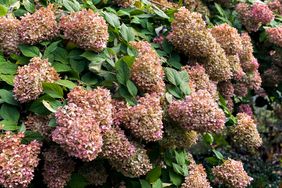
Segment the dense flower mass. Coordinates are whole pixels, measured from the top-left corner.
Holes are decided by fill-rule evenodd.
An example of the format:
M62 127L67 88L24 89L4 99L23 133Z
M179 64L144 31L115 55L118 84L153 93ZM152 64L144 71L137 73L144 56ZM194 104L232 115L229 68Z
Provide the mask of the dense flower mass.
M210 12L208 8L203 2L202 0L184 0L183 2L186 8L192 12L194 12L194 11L202 14L206 16L209 16L210 14Z
M206 74L205 69L202 65L196 64L195 66L191 66L187 65L182 67L182 70L186 70L188 73L190 79L189 82L193 82L189 85L192 85L193 89L195 89L195 91L202 90L207 90L216 100L217 96L217 88L215 83L209 79L209 75Z
M160 103L160 97L155 93L151 94L147 94L143 97L142 97L138 100L138 104L127 109L126 113L124 116L123 120L123 124L125 128L130 130L130 131L135 137L143 139L146 141L154 141L161 140L163 135L163 130L162 114L163 112Z
M3 53L9 55L11 54L18 53L18 47L19 41L18 28L20 24L20 21L14 18L0 17L0 51L5 52Z
M231 70L227 59L224 51L219 44L206 27L204 20L202 18L201 14L197 13L191 12L185 8L180 8L176 14L175 12L175 18L172 24L172 30L166 38L175 46L175 48L187 55L205 58L203 62L205 68L211 79L218 81L229 79L231 76Z
M107 159L111 160L120 161L125 160L132 156L136 150L135 146L131 143L129 141L124 133L125 132L118 127L113 127L105 132L103 135L103 144L102 151L101 155Z
M186 178L185 176L185 181L181 186L181 188L211 188L209 181L207 179L207 175L203 166L204 165L198 164L200 165L194 164L193 163L189 165L189 174Z
M273 12L272 12L266 4L259 2L257 2L252 5L250 5L246 3L240 3L236 6L236 10L242 23L246 28L249 31L257 31L262 24L264 25L271 22L274 18Z
M93 90L86 90L81 87L75 87L69 92L67 96L68 97L67 99L69 103L74 103L81 108L87 111L91 111L91 115L99 125L102 132L103 132L108 129L109 129L113 122L112 117L112 108L110 91L106 89L100 88L99 87Z
M218 83L218 90L220 93L224 98L228 98L233 97L234 93L234 88L230 80L229 81L225 81Z
M83 160L90 161L95 159L98 155L101 150L102 145L102 141L101 130L98 123L93 116L93 111L90 109L84 109L80 107L74 103L70 103L65 106L58 109L55 115L58 125L52 133L52 140L57 143L61 145L61 146L70 156L74 156Z
M56 19L55 13L54 12L54 8L52 4L45 8L43 7L36 11L35 13L31 14L27 13L24 17L21 17L20 27L19 28L19 33L21 42L27 44L33 44L41 42L46 40L50 40L57 36L59 32L58 25Z
M251 117L253 117L254 113L253 115L253 111L251 105L247 104L241 104L238 108L238 112L243 113L245 113Z
M225 51L227 55L235 55L242 51L242 44L240 36L237 30L237 29L232 27L227 24L221 24L210 29L212 35Z
M165 127L165 131L163 139L161 141L162 146L166 148L182 148L187 149L191 147L193 145L197 143L198 139L199 136L197 132L193 131L188 131L184 129L181 127L174 125L169 125Z
M79 175L80 174L92 185L97 186L101 186L105 183L107 182L108 175L105 166L104 168L104 163L103 163L100 161L93 161L95 162L86 163L83 165L79 171Z
M212 172L215 177L215 182L226 185L227 186L231 188L244 188L248 186L251 183L252 179L252 178L248 176L243 167L243 165L241 161L236 161L232 159L227 159L229 160L225 160L223 164L219 166L213 167Z
M24 122L25 125L27 130L29 130L40 133L43 136L47 138L49 138L53 129L52 127L48 126L50 120L50 116L43 116L35 115L29 114L31 115L28 115L26 120Z
M237 119L238 123L236 126L231 128L232 139L236 145L243 150L252 151L258 148L262 145L262 140L258 132L257 127L252 117L245 113L238 113L237 115Z
M235 80L239 80L242 79L242 78L245 74L245 72L244 72L240 62L240 58L238 54L234 55L231 55L227 56L231 69L233 76L232 78Z
M282 47L282 26L274 28L268 28L266 31L266 32L268 36L269 41L274 44L275 44L280 47Z
M49 82L51 83L59 79L59 76L55 69L54 69L46 59L44 60L38 57L35 57L31 59L29 64L21 67L17 69L17 74L14 79L14 90L13 90L15 98L21 103L29 102L30 101L37 99L42 92L43 92L43 88L42 83L45 82Z
M152 164L151 164L148 156L145 149L141 148L142 147L137 147L135 153L130 157L125 160L117 161L110 161L110 163L117 171L122 173L124 176L129 177L138 177L144 175L149 172L152 168Z
M138 54L132 66L131 77L138 87L138 88L144 92L152 93L153 92L160 93L160 94L164 93L165 89L165 85L163 80L164 78L164 72L162 68L161 63L162 63L160 58L156 51L151 47L150 43L143 41L139 41L141 42L132 42L130 43L132 47L133 47L137 50Z
M60 150L60 148L55 146L51 146L47 151L43 153L44 159L44 165L42 175L43 175L43 179L48 188L64 188L68 181L70 180L72 172L75 170L75 162L67 156L67 154Z
M253 55L253 47L250 36L249 37L248 33L242 33L241 36L242 41L243 49L239 55L241 64L242 67L244 72L251 72L258 68L258 64L257 61Z
M34 169L38 164L39 160L38 156L40 152L40 148L41 144L36 141L32 141L27 145L21 144L21 140L24 136L24 133L12 134L11 132L7 132L4 134L0 135L0 185L6 188L19 187L23 187L23 188L27 187L33 178L34 174Z
M113 0L113 3L116 4L121 7L126 8L127 8L133 5L135 1L136 0Z
M175 101L171 103L169 107L168 112L173 121L174 121L184 128L188 130L193 130L201 132L218 132L222 130L224 126L225 120L225 116L222 110L218 106L210 94L205 90L200 90L195 92L188 96L182 101Z
M63 30L65 38L73 42L80 47L84 49L91 50L96 52L100 52L106 47L109 36L108 31L108 27L105 20L97 13L95 13L91 10L87 10L85 9L78 12L74 12L69 15L62 17L60 21L60 29Z
M282 15L282 1L278 0L272 0L267 3L267 4L270 9L275 13Z

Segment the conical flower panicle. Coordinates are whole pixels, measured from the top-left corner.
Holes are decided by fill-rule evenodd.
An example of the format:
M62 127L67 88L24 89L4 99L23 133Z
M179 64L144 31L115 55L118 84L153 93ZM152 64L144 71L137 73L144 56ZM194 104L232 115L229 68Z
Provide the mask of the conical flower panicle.
M137 87L144 92L149 93L153 93L153 92L161 94L165 93L164 72L161 63L162 63L160 58L156 51L151 47L150 43L143 41L139 41L141 42L130 42L130 45L136 49L138 53L138 54L132 66L131 75L132 80L136 83Z
M43 173L42 171L43 179L44 183L46 184L48 188L64 188L69 180L70 180L72 172L75 170L75 162L67 156L67 154L59 149L61 148L55 146L51 146L48 150L43 153L44 162Z
M63 32L65 38L71 41L80 47L87 50L91 50L95 52L100 52L106 47L109 37L108 30L108 26L105 21L103 17L89 9L89 10L84 9L78 12L74 12L69 15L62 17L60 21L60 28Z
M0 136L0 185L6 188L16 187L20 187L27 188L34 176L34 170L37 166L39 162L39 156L41 144L36 141L33 141L26 145L21 143L21 139L24 137L24 133L12 134L11 132L7 132Z
M250 177L249 177L247 173L245 171L243 167L243 165L241 161L236 161L232 159L227 159L229 160L225 160L223 164L219 166L216 166L212 168L212 172L215 177L215 182L218 183L223 184L231 188L244 188L251 184L250 183L254 179Z
M43 90L42 83L45 82L49 82L51 83L57 80L59 80L59 76L55 69L54 69L46 59L44 60L38 57L35 57L31 59L29 64L18 68L17 73L17 74L14 79L14 88L13 90L15 98L21 103L29 102L38 98L40 94L42 94Z
M34 44L42 42L47 40L51 40L59 34L59 30L58 25L54 11L54 8L52 4L50 4L45 8L43 7L36 11L35 13L31 14L27 13L25 16L21 17L21 20L19 30L20 39L22 43L27 44Z
M5 55L15 54L19 53L18 47L20 38L18 33L18 29L20 24L20 21L14 18L0 17L0 51L3 51Z

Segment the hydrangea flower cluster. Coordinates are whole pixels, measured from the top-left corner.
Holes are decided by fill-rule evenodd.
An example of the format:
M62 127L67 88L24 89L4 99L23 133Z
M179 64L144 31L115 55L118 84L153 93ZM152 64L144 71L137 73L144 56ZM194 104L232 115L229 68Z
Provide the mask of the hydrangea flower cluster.
M237 115L237 119L238 123L237 125L231 128L232 139L235 144L238 145L239 148L243 150L252 151L258 148L262 145L262 140L258 132L257 127L252 117L245 113L238 113Z
M123 120L123 124L126 129L130 130L130 131L136 138L140 138L146 141L154 141L161 140L163 135L163 128L162 115L163 111L161 107L160 101L160 97L155 93L151 93L153 94L147 94L143 97L139 98L138 103L136 106L129 107L125 113Z
M55 146L51 146L48 150L43 153L44 161L44 165L42 174L44 183L46 184L48 188L64 188L68 181L70 180L72 172L75 170L75 162L67 156L68 155L59 148L59 147Z
M203 15L208 16L210 15L210 12L208 8L203 2L202 0L184 0L183 2L185 6L189 11L193 12L197 12Z
M163 147L166 148L180 148L187 149L191 147L193 145L197 143L199 135L198 134L196 131L188 131L184 129L181 127L174 125L169 125L165 127L165 133L163 138L160 142Z
M263 25L270 23L274 18L273 12L271 10L267 5L261 2L257 2L252 5L250 5L246 3L241 3L237 4L236 9L237 12L242 23L246 28L249 31L258 31L258 30L262 24Z
M21 17L21 19L19 29L19 34L21 42L25 44L33 44L41 42L46 40L50 40L57 36L59 33L58 23L57 23L53 5L51 4L45 8L43 7L36 11L35 13L31 14L27 13L25 16Z
M175 14L175 18L172 24L172 30L166 38L175 46L175 48L186 55L200 58L204 58L203 64L207 72L212 80L219 81L230 79L232 74L230 66L228 60L224 51L219 44L206 27L204 20L202 18L201 14L193 12L192 13L188 10L182 6Z
M92 185L97 186L101 186L105 183L107 182L108 174L105 167L104 168L104 163L103 163L100 161L92 161L94 162L86 163L84 164L79 171L79 175L80 174Z
M254 113L253 115L253 111L252 108L250 104L241 104L238 108L238 112L241 113L245 113L251 117L253 117Z
M124 176L134 178L134 177L138 177L144 175L152 169L152 165L150 162L148 155L146 154L146 150L142 148L139 146L136 147L136 152L130 157L125 160L114 161L110 161L110 164L119 172L121 172Z
M0 135L0 185L6 188L17 187L23 187L23 188L27 187L33 178L34 174L34 168L38 165L39 161L38 154L39 156L41 144L36 141L32 141L27 145L21 144L21 140L24 136L24 133L13 134L8 131L4 134Z
M163 80L164 78L164 72L161 65L162 62L159 56L155 50L151 47L150 43L149 43L145 41L141 41L137 42L130 42L130 45L137 50L138 54L132 66L131 75L132 80L136 83L137 87L142 91L148 93L152 93L154 92L162 94L165 90L165 84Z
M282 1L280 0L271 0L273 1L269 1L267 4L270 9L275 13L282 15Z
M222 130L224 126L225 120L225 116L223 111L222 111L207 90L200 90L193 93L189 96L188 96L182 101L175 101L170 104L168 111L169 115L172 119L174 121L187 130L193 130L201 132L218 132Z
M68 39L77 45L81 48L89 50L92 50L96 52L100 52L106 47L109 36L108 31L108 27L105 20L99 14L95 13L91 10L85 10L85 9L78 12L74 12L69 15L62 17L60 21L60 28L64 33L64 38Z
M222 96L226 99L228 99L234 96L234 88L230 80L226 81L225 81L218 83L218 90Z
M17 54L18 52L18 47L20 38L19 37L18 30L20 23L20 21L14 18L0 17L0 50L4 52L4 54L8 55L13 54Z
M113 0L113 3L121 7L126 8L127 8L134 5L135 1L136 0Z
M215 99L217 99L217 87L215 83L209 79L209 75L207 73L206 75L205 68L201 65L197 64L193 66L191 66L187 65L182 67L181 69L187 71L188 74L190 79L189 82L191 82L190 84L195 91L202 90L207 90L211 95Z
M29 130L40 133L40 134L46 138L50 138L51 134L51 133L53 129L52 127L48 126L50 120L50 116L42 116L30 114L30 116L29 114L24 122L25 126L26 126L26 130Z
M102 152L101 154L103 157L112 161L120 161L125 160L132 156L136 151L136 147L131 143L129 141L124 133L125 132L118 127L112 127L112 128L106 131L103 135L103 143Z
M51 66L48 60L44 59L44 60L38 57L35 57L31 59L29 64L18 68L17 73L17 74L14 79L14 88L13 90L15 98L21 103L29 102L38 98L41 93L42 95L43 89L42 83L47 82L51 83L57 80L59 80L59 76L55 69Z
M225 160L223 164L219 166L216 166L212 168L212 172L215 177L215 182L217 182L221 184L224 184L231 188L244 188L248 186L251 182L253 179L250 177L248 175L245 171L243 167L243 165L241 161L237 161L232 159L227 159L229 160Z
M279 27L271 28L266 29L266 32L268 36L269 41L274 44L280 47L282 47L282 26Z
M198 188L211 188L209 181L207 179L207 175L203 166L200 164L198 165L193 163L189 165L189 175L185 177L185 181L184 182L181 186L181 188L193 188L191 187Z
M71 156L74 156L87 161L91 161L95 159L101 151L102 145L102 139L101 130L107 130L108 126L112 124L111 105L111 101L110 94L108 90L99 88L92 91L87 91L82 89L78 87L73 89L68 95L68 104L63 107L59 108L55 114L58 125L52 133L52 140L61 145L66 152Z

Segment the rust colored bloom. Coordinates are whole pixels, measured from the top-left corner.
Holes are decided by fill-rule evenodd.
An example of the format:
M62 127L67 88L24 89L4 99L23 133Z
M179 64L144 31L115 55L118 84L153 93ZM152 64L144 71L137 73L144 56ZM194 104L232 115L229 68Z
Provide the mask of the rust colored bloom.
M236 161L232 159L227 159L229 160L225 160L223 164L219 166L213 167L212 172L215 177L215 182L218 183L223 184L231 188L244 188L248 186L251 182L253 179L250 177L248 175L245 171L243 167L243 165L241 161Z
M59 32L58 26L52 4L50 4L45 8L43 7L36 11L35 13L31 14L27 13L24 17L21 17L21 20L19 30L20 39L22 43L29 44L33 44L41 42L46 40L50 40L57 36Z
M20 21L14 18L0 17L0 50L4 52L4 54L11 55L9 54L14 54L19 52L18 50L19 40L20 40L18 32L18 28L20 24Z
M224 127L225 119L226 119L223 111L219 108L217 104L209 93L205 90L200 90L195 92L188 96L182 101L175 101L170 104L168 111L169 115L172 119L174 121L187 130L193 130L201 132L217 132L221 131Z
M75 162L67 156L67 154L60 150L60 148L55 146L51 146L51 148L47 150L47 151L43 153L44 162L43 173L42 171L43 179L44 183L46 184L48 188L64 188L68 181L70 180L72 172L75 170Z
M134 178L134 177L138 177L146 174L152 169L152 165L150 162L148 155L146 154L146 150L140 147L137 147L135 152L132 156L125 160L115 161L110 161L110 163L117 171L122 173L124 176Z
M189 165L189 174L186 178L185 176L185 181L181 186L181 188L211 188L210 184L207 178L207 175L203 166L204 165L198 164L200 165L194 164L193 163Z
M234 93L234 88L230 80L226 81L225 81L218 83L218 90L223 97L226 98L233 97Z
M267 4L270 9L274 12L278 14L282 15L282 2L278 0L271 0L273 1L269 1Z
M280 47L282 47L282 26L274 28L268 28L266 31L266 32L268 36L269 41L274 44Z
M29 130L40 133L43 136L47 138L49 138L51 135L51 131L54 129L48 125L50 120L50 116L43 116L35 115L29 114L31 115L28 115L26 120L24 122L25 125L27 130Z
M226 57L228 58L231 69L233 76L232 78L235 80L239 80L242 79L242 78L245 74L245 72L244 72L240 62L240 58L238 54L234 55L230 55Z
M135 1L136 0L113 0L113 3L119 6L120 7L127 8L134 5Z
M80 159L87 161L91 161L95 159L101 151L102 143L102 139L101 130L96 120L93 116L93 111L87 108L85 109L80 107L74 103L69 103L63 107L60 107L55 114L58 126L56 128L52 133L52 140L60 145L70 156L74 156Z
M241 113L245 113L251 117L253 117L253 112L252 108L250 104L241 104L238 108L238 112Z
M233 27L228 25L229 24L220 24L222 25L218 25L210 29L212 35L225 51L227 55L235 55L240 52L241 52L242 48L242 45L241 38L236 28Z
M183 2L186 8L192 12L194 12L194 11L199 13L205 16L210 16L210 12L208 8L203 2L202 0L184 0Z
M165 92L165 85L163 80L164 78L164 72L162 67L161 64L162 63L160 58L156 51L151 47L150 43L149 43L145 41L142 41L138 42L130 42L130 45L136 49L138 53L138 55L135 60L132 66L131 75L132 80L133 80L140 89L144 92L152 93L155 92L161 94Z
M206 73L205 69L202 65L196 64L195 66L191 66L187 65L182 67L182 71L183 70L187 71L190 79L189 82L192 82L192 86L194 87L195 91L202 90L206 90L212 95L214 99L217 99L218 97L217 92L217 88L215 83L209 79L209 75L207 74Z
M21 143L21 139L24 137L24 133L12 134L11 132L7 132L4 134L0 135L0 185L6 188L19 187L27 188L34 176L34 168L38 165L39 161L38 154L39 156L41 144L36 141L33 141L26 145Z
M128 109L124 117L123 122L124 127L130 131L135 137L144 139L146 141L156 141L162 139L163 133L162 113L163 113L160 103L160 98L156 93L150 94L152 95L146 94L145 97L142 97L138 100L138 104L129 108Z
M97 13L95 13L91 10L87 10L85 9L78 12L74 12L69 15L62 17L60 22L60 26L61 30L63 30L65 38L71 41L80 47L84 49L91 50L96 52L100 52L106 47L109 36L108 31L108 27L105 20Z
M238 124L234 127L231 128L231 133L233 137L232 138L234 142L240 149L249 151L253 151L258 148L262 145L262 140L258 132L257 127L252 117L245 113L238 113L237 116Z
M102 153L101 153L104 158L114 161L120 161L125 160L132 156L136 150L135 146L131 143L129 141L123 131L118 127L113 127L105 132L103 135L103 142Z
M112 108L110 91L99 87L93 90L86 90L81 87L75 87L68 93L68 97L67 99L69 103L74 103L81 108L86 110L87 111L92 111L91 115L99 125L102 132L103 132L108 129L109 129L113 122L112 117Z
M21 103L29 102L38 98L41 93L42 95L43 89L42 84L43 82L47 82L51 83L59 79L59 76L55 69L54 69L46 59L44 60L38 57L35 57L31 59L29 64L18 68L17 73L17 74L14 79L14 88L13 90L15 98Z
M219 44L206 27L204 20L202 18L201 14L197 13L191 13L188 9L181 7L175 15L175 19L172 23L172 30L167 37L167 38L178 50L186 55L191 55L191 56L204 58L203 62L202 62L207 72L212 80L219 81L225 80L230 78L232 73L227 59L224 51Z

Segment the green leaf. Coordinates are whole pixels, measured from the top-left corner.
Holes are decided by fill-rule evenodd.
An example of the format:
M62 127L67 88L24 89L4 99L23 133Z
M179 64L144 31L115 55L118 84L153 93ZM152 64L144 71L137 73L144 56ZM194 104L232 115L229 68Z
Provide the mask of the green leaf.
M58 73L61 72L68 72L72 70L70 66L68 65L63 64L58 62L56 62L52 64L54 68L55 68Z
M7 90L1 89L0 90L0 96L2 100L6 103L13 105L16 105L17 107L18 104L16 100L14 99L13 92Z
M159 179L161 175L161 168L162 167L158 166L156 167L149 172L146 176L146 180L150 183L153 183Z
M224 159L223 155L218 151L214 149L212 150L215 155L217 158L217 159L222 160Z
M33 13L35 11L35 7L34 3L30 2L32 1L27 0L23 0L22 4L23 4L24 7L28 12Z
M8 84L12 86L13 86L14 76L15 75L0 75L0 79L7 83Z
M177 54L173 53L169 59L168 59L167 63L171 66L177 69L180 69L182 65L180 62L180 56Z
M175 158L177 163L182 166L186 164L185 161L186 161L186 157L187 157L185 153L183 152L179 152L175 151Z
M52 127L56 127L57 126L56 119L55 118L51 118L48 124L48 126Z
M213 134L207 133L203 135L203 137L206 143L209 143L207 144L212 145L214 141L214 139L212 135Z
M182 82L180 85L180 89L184 94L185 95L189 95L191 92L190 88L187 82Z
M17 67L17 65L10 62L4 60L0 60L0 73L3 74L15 74L17 70L18 65Z
M5 6L0 4L0 16L5 16L7 14L8 10L9 9Z
M172 163L172 165L174 172L178 173L176 174L184 175L184 174L183 170L181 166L175 163Z
M88 72L82 76L81 79L84 83L87 83L85 84L92 86L90 85L94 85L98 83L98 80L95 76L95 75L90 72Z
M140 179L139 182L140 180L141 188L151 188L151 185L145 180Z
M72 12L76 12L80 10L81 8L81 7L78 1L74 0L63 0L63 5L68 11Z
M84 188L86 187L88 183L87 182L84 178L84 177L76 173L74 173L73 175L72 173L71 179L68 184L70 187L71 188Z
M123 61L118 61L120 62L117 62L115 66L116 66L117 73L116 77L117 75L117 79L120 84L126 85L127 81L128 79L129 81L130 72L127 64Z
M162 185L162 181L159 179L152 184L152 188L162 188L163 186Z
M168 81L172 84L176 86L177 86L177 82L175 78L175 73L176 71L174 69L166 67L165 70L165 74Z
M58 45L61 41L57 41L52 43L45 49L43 57L46 58L47 58L57 49Z
M70 89L74 89L72 88L76 87L76 84L71 81L67 80L59 80L55 82L56 84L66 87Z
M93 62L89 64L89 71L90 71L97 74L101 72L102 68L103 61L98 62L100 63Z
M124 24L122 24L120 29L120 33L124 40L128 42L130 41L134 41L135 37L135 36L131 27L128 27Z
M41 56L41 54L39 48L38 48L35 46L22 45L24 44L20 45L19 44L19 48L23 55L27 57L36 57Z
M120 27L120 23L119 18L116 14L108 12L104 12L104 15L107 22L113 27L118 28Z
M170 170L169 172L169 176L170 180L174 185L179 186L180 186L183 180L182 176L175 173L174 171Z
M136 96L138 91L137 87L135 85L131 80L127 80L126 85L129 92L132 96Z
M54 83L43 83L43 89L45 93L54 98L63 98L64 92L63 94L63 89L58 84Z
M14 122L18 122L20 115L19 111L18 110L15 106L12 106L8 104L2 104L0 111L0 114L3 119L6 120Z
M175 97L180 99L181 98L182 98L181 90L177 87L175 86L169 85L167 88L168 92Z
M40 133L32 131L25 131L25 136L22 140L23 145L24 144L27 144L31 142L32 141L36 140L39 141L43 141L44 138Z
M8 131L12 131L20 129L19 128L15 122L7 120L2 120L1 122L0 120L0 125L1 125L5 126L3 128L3 130Z
M43 100L42 103L50 112L55 113L56 113L56 109L53 108L47 101Z
M170 19L169 16L168 16L160 9L156 6L155 6L153 11L159 16L166 19Z

